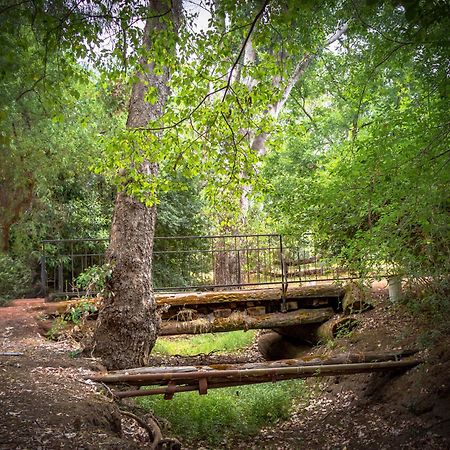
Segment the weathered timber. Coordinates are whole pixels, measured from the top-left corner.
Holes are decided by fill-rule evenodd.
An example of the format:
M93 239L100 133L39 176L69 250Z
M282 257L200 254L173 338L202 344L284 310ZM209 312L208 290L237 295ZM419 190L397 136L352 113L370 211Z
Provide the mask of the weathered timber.
M279 328L280 327L323 322L329 319L333 316L334 312L332 308L321 308L317 309L300 309L292 312L263 314L256 316L251 316L245 313L239 311L233 312L229 317L207 317L185 322L173 321L165 321L161 323L160 335L198 334L202 333L219 332L225 332L238 330Z
M159 293L155 294L157 305L183 306L190 305L221 304L240 302L271 301L282 300L283 297L281 288L267 288L265 289L255 289L249 290L245 289L232 291L195 292L185 293L167 294ZM325 299L328 298L342 298L345 293L345 288L340 286L328 284L313 286L304 286L288 287L284 297L287 300L297 300L315 298ZM101 303L101 298L97 298L91 299L83 299L53 303L47 303L32 307L33 310L41 311L47 314L62 314L69 308L73 306L77 306L80 302Z
M232 370L237 369L241 370L265 368L299 367L336 364L361 363L395 361L411 356L417 353L418 349L405 349L403 350L384 351L352 352L340 353L333 355L314 355L297 359L288 359L266 362L261 362L237 364L218 364L206 365L174 366L145 367L126 369L107 372L110 375L124 375L152 373L181 373L201 371L226 370Z
M283 298L281 288L268 288L264 289L255 289L249 290L245 289L237 291L222 291L169 294L156 294L157 304L167 304L174 306L210 304L255 301L267 301L280 300ZM320 285L312 286L288 287L284 297L286 299L292 299L334 297L343 297L345 293L345 288L334 285Z
M54 315L59 315L63 314L67 311L72 307L76 307L81 303L85 303L94 304L98 306L100 305L102 299L99 296L94 298L84 299L70 300L58 302L52 302L35 305L30 308L35 311L44 313L44 314L53 316Z
M291 339L297 340L298 343L306 343L314 345L320 342L324 342L337 338L340 332L350 331L358 325L359 321L355 316L346 316L338 315L325 322L318 324L309 324L301 326L292 326L273 329L281 335Z
M177 372L153 373L125 374L110 374L87 377L93 381L112 384L123 383L141 386L152 384L167 384L172 381L178 384L194 384L200 379L212 380L217 383L236 382L243 384L249 381L263 380L267 381L324 376L344 375L410 368L420 364L421 360L406 360L402 361L391 361L360 363L354 363L285 367L277 367L249 369L211 370L201 370L183 373Z
M114 391L113 394L118 398L126 398L144 396L163 394L167 400L172 398L166 398L167 394L173 396L173 394L183 392L200 391L198 384L191 384L189 385L181 385L183 386L176 385L169 387L163 387L147 389L120 391ZM262 380L257 379L253 380L247 380L244 382L237 381L214 383L207 382L206 389L213 389L239 386L243 385L258 384L272 381L266 379Z

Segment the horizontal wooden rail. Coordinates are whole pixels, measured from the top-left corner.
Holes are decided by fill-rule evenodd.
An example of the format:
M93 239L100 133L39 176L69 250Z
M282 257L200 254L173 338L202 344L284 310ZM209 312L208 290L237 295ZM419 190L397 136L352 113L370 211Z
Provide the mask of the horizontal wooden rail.
M92 381L110 384L126 384L136 386L163 386L135 390L117 391L113 394L120 398L163 394L165 399L171 399L176 392L198 391L201 395L206 394L208 389L220 388L234 386L316 377L331 376L397 370L405 370L415 367L423 361L416 359L398 360L406 356L410 356L417 352L415 349L398 351L337 354L324 359L318 358L307 360L283 360L270 362L235 365L191 366L163 367L145 367L118 371L86 377Z

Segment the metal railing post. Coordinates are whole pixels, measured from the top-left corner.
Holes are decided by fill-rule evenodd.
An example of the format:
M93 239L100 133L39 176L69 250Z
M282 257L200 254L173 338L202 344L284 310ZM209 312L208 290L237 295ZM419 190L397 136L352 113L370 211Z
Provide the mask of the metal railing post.
M40 259L40 272L42 291L44 297L47 297L48 293L48 279L46 267L45 246L45 244L42 244L42 253Z
M283 246L282 235L279 235L280 258L281 271L282 285L282 300L281 311L284 312L286 311L286 294L288 285L287 280L286 266L285 262Z

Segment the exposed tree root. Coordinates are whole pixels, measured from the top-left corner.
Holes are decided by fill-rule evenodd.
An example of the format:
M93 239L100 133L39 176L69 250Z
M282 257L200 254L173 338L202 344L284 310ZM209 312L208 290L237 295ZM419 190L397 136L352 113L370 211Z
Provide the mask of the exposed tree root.
M150 414L145 414L145 420L134 414L128 411L118 409L120 413L135 420L138 424L148 432L152 450L160 449L171 450L176 450L181 449L181 443L177 439L173 438L163 438L163 436L159 425L156 419Z

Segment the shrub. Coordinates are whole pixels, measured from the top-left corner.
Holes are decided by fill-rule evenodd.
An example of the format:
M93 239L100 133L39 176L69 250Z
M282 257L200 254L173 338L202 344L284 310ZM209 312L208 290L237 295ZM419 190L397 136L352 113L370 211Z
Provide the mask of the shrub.
M106 286L107 279L111 276L111 267L107 264L100 266L94 265L88 268L78 276L75 280L75 286L79 289L85 291L85 295L88 297L94 294L99 293L103 293Z
M31 280L31 271L20 259L14 258L6 254L0 253L0 305L6 305L9 300L23 295L29 289Z

